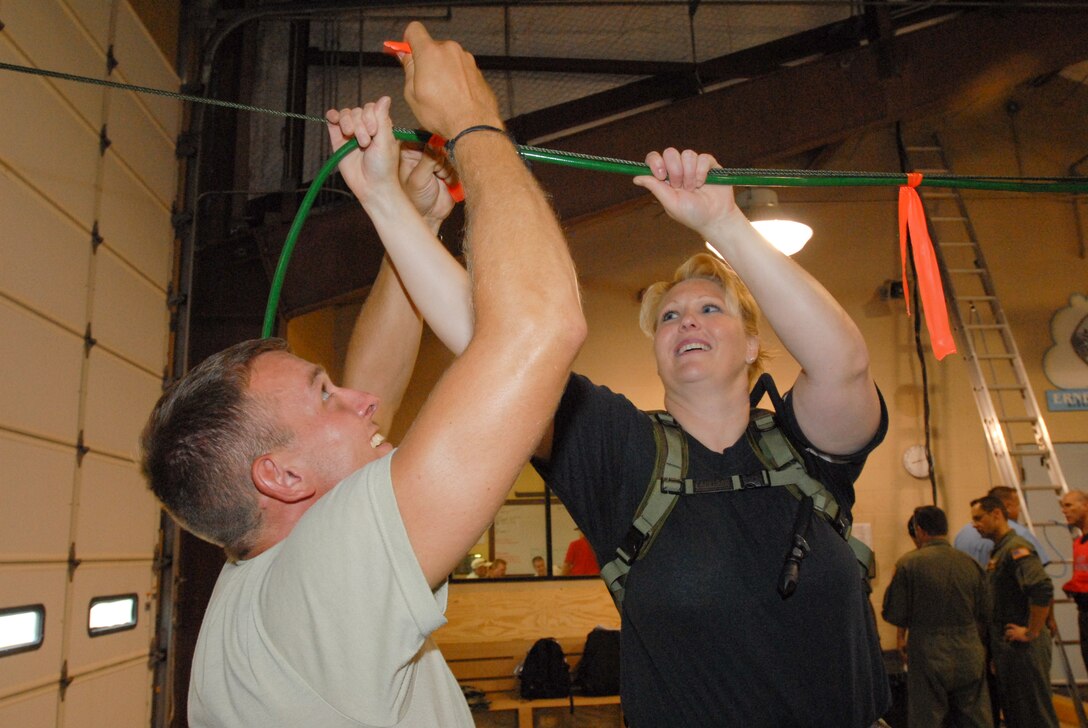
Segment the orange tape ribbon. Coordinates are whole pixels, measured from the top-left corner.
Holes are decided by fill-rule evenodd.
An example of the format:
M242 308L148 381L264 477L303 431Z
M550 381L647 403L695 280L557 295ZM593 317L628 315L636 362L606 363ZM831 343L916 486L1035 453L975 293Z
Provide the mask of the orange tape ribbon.
M957 350L951 333L942 282L922 203L915 188L922 182L922 173L907 173L907 184L899 187L899 221L902 274L905 294L909 291L907 283L907 258L908 232L911 245L922 305L934 355L939 360ZM908 316L910 312L909 295L905 295Z

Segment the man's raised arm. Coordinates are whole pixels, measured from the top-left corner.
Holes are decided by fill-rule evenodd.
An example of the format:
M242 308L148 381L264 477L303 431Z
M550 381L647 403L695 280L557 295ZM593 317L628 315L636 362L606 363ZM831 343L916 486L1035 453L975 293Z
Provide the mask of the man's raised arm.
M420 122L429 130L455 142L454 157L465 192L475 324L472 340L436 386L392 461L393 487L412 546L431 586L439 585L492 520L514 480L549 423L586 330L574 268L556 218L539 187L502 131L480 130L457 136L473 126L503 127L495 99L470 55L453 42L434 42L420 23L411 23L404 34L413 54L401 57L406 73L406 97Z

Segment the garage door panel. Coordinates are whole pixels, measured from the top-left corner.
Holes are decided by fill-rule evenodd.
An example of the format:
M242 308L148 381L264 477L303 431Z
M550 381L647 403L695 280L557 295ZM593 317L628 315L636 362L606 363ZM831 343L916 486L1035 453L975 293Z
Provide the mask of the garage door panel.
M103 179L99 218L100 230L108 246L164 290L168 287L172 273L174 236L170 221L170 207L157 200L128 173L114 156L108 154L103 161Z
M127 83L167 90L178 90L180 82L170 63L128 4L122 3L118 9L114 46L119 65L117 70ZM142 102L148 107L169 140L176 139L180 126L180 104L175 100L162 96L142 95Z
M156 288L108 249L102 248L99 252L93 307L94 315L93 332L99 343L152 371L163 371L167 354L167 328L169 319L164 292Z
M77 438L77 417L83 346L81 338L20 308L0 299L0 342L18 342L18 346L6 345L0 348L0 371L6 375L0 378L0 426L50 438L75 445Z
M43 639L41 646L35 650L11 654L0 658L0 697L6 697L59 680L62 661L61 654L64 597L67 578L67 568L65 564L35 566L25 565L0 565L0 609L40 604L45 608ZM1 721L0 725L10 725Z
M151 675L144 662L86 676L76 677L66 692L65 698L64 719L58 725L64 728L101 728L105 726L117 726L136 727L150 725L151 709L150 697L152 692Z
M177 173L177 161L174 150L174 140L164 136L161 128L137 101L137 95L131 92L115 91L110 105L108 127L111 141L110 154L117 154L153 193L160 203L168 207L176 195Z
M76 452L74 447L67 447L0 431L0 470L4 475L5 484L0 490L0 557L6 561L49 560L65 560L68 553L71 493L75 476Z
M0 167L0 220L4 221L5 229L0 247L4 261L0 268L0 292L40 312L78 331L85 325L87 301L87 282L91 251L90 233L80 228L23 183Z
M136 464L99 456L92 453L83 459L79 512L77 520L76 539L79 557L83 559L152 558L158 542L159 507Z
M53 688L26 695L22 695L5 700L0 698L0 726L17 726L21 728L54 728L57 706L59 699L59 688Z
M139 451L139 437L148 416L161 393L161 379L131 365L99 347L94 347L90 356L84 435L84 443L93 450L136 461Z
M89 230L93 222L94 194L98 156L98 129L89 127L42 78L17 73L1 73L0 78L0 99L18 99L19 103L0 103L0 126L7 137L20 140L18 144L4 144L2 161L46 196L54 200L55 204ZM0 61L23 65L26 59L17 54L5 37L0 33ZM48 134L43 131L43 119L48 119Z
M84 30L90 38L90 42L103 49L108 48L109 41L111 6L113 2L103 2L103 0L63 0L63 4L69 7L76 21ZM52 4L59 4L60 0L43 0Z
M72 624L69 636L68 656L69 674L77 674L102 668L149 653L154 630L154 612L152 606L153 572L151 561L142 563L90 563L85 561L76 569L72 584ZM88 633L89 608L93 599L134 593L137 598L137 623L134 628L91 637Z
M9 34L27 58L20 64L94 78L102 78L106 69L105 44L89 42L81 19L65 11L62 4L54 0L38 0L34 2L5 3L3 17L5 25L4 33ZM57 90L69 100L90 127L97 127L101 124L103 87L88 84L57 80L52 82ZM108 5L98 0L98 19L104 20L108 26Z

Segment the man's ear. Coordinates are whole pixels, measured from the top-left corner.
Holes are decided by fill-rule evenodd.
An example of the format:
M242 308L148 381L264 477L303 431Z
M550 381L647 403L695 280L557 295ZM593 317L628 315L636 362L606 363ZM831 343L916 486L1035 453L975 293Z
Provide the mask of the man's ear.
M251 467L251 477L255 487L263 495L274 500L289 504L304 500L314 495L314 488L295 470L279 462L273 454L269 453L259 456L253 463Z

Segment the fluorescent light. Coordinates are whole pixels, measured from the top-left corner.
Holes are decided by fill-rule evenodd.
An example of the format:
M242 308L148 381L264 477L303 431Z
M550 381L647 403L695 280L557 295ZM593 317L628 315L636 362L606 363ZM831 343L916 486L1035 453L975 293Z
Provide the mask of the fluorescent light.
M42 643L44 635L44 606L40 604L0 610L0 655L4 655L36 649Z

